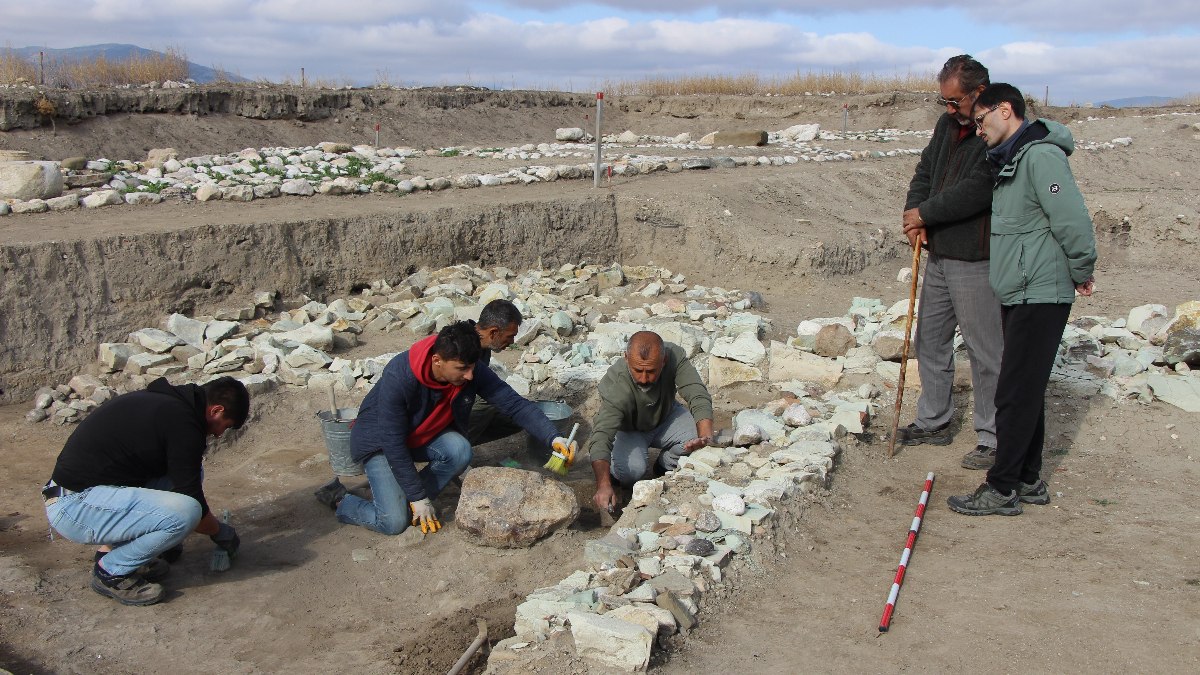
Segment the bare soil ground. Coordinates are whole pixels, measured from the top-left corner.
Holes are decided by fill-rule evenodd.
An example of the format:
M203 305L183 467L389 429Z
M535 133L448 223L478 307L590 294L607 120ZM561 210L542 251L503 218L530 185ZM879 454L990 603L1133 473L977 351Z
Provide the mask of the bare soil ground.
M969 426L948 448L909 448L885 459L890 410L873 422L872 435L843 454L829 490L782 539L759 573L740 573L738 591L705 607L700 627L653 663L664 672L728 671L761 672L1031 671L1194 672L1200 667L1200 516L1192 501L1200 491L1197 450L1200 418L1160 403L1119 402L1056 385L1048 399L1048 466L1052 503L1015 518L968 518L948 511L945 496L974 489L982 476L958 467L958 458L975 444ZM208 572L208 540L194 536L168 582L169 601L149 608L124 608L87 590L91 549L48 536L38 492L71 428L26 424L27 403L0 407L0 666L19 673L123 673L170 669L180 672L306 672L433 673L446 671L475 635L474 618L486 618L492 642L508 636L521 597L581 566L583 543L600 532L595 514L526 551L495 551L470 544L452 525L435 536L386 537L339 524L310 495L329 475L315 414L325 403L315 394L291 392L259 397L248 429L214 449L207 466L207 489L216 508L232 508L244 551L228 574ZM907 261L898 234L901 208L914 157L616 179L609 188L621 202L621 261L661 263L696 283L762 291L779 337L804 318L841 315L854 295L896 301L908 292L894 278ZM1115 114L1115 118L1070 125L1078 141L1133 137L1131 147L1075 154L1071 163L1098 225L1098 294L1077 304L1073 315L1122 316L1138 304L1196 300L1200 238L1197 116L1150 116L1161 111L1083 111L1049 110L1057 120ZM577 182L383 198L358 198L177 205L0 218L2 243L395 210L442 200L482 204L588 194L591 183ZM294 142L281 122L271 143L246 131L270 126L237 118L165 116L107 118L49 132L0 134L0 146L28 149L54 143L57 155L68 156L70 134L116 159L189 137L200 122L213 152ZM577 125L548 114L506 109L483 115L427 111L426 135L409 144L494 146L551 140L554 126ZM840 101L830 99L794 115L779 110L755 119L744 101L712 105L698 118L630 111L615 124L644 133L703 133L724 124L772 129L814 120L838 129ZM817 242L836 243L839 232L882 230L883 251L856 273L827 277L803 263ZM890 633L875 629L925 474L930 470L938 477ZM937 110L915 98L887 106L857 106L852 128L930 129ZM718 397L719 421L769 395L746 387ZM481 449L481 463L520 455L520 438ZM542 672L585 672L589 667L564 655ZM670 217L683 229L660 230L637 214ZM319 139L342 140L333 120L319 134ZM577 468L571 478L585 494L590 480ZM457 495L451 489L438 503L450 513ZM381 354L404 344L376 342ZM908 395L905 422L917 397Z

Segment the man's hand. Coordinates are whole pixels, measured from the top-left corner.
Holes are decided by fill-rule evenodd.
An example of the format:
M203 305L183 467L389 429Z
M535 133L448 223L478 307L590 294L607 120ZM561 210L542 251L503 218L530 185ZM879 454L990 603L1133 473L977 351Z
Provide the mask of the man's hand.
M565 459L566 466L570 467L573 463L578 447L578 442L574 441L568 442L568 438L559 436L555 438L552 443L552 450L562 455Z
M240 539L233 527L225 523L220 523L217 533L209 536L214 544L231 555L235 554L240 546Z
M441 524L438 518L430 499L426 498L415 502L409 503L413 514L412 521L412 525L420 525L422 533L435 533L441 528Z
M598 509L611 513L616 509L616 496L611 484L598 485L594 495L593 500Z
M1082 296L1089 297L1093 294L1095 285L1094 278L1091 278L1086 281L1075 286L1075 290Z
M925 223L920 215L918 208L912 208L903 212L903 231L911 246L915 246L917 241L926 246L928 242Z
M710 436L700 436L684 443L684 449L687 454L704 447L711 445L716 440Z

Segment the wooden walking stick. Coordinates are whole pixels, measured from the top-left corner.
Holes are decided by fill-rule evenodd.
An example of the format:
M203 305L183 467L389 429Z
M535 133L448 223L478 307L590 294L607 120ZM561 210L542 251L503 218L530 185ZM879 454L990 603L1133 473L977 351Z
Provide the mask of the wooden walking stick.
M888 448L888 458L893 457L896 437L898 429L901 412L911 332L915 307L921 255L921 243L919 235L914 239L913 248L912 277L910 295L906 320L901 362L898 380L893 428Z

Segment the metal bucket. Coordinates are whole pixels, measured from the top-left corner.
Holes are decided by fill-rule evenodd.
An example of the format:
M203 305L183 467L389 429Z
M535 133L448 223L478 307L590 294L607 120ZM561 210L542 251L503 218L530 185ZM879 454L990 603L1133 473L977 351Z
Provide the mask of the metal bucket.
M557 428L560 435L565 436L569 433L571 426L570 417L573 411L565 401L535 401L552 424ZM537 456L549 457L550 449L542 444L540 440L526 434L526 447L529 452Z
M358 414L358 407L340 408L333 411L319 411L317 416L321 424L323 436L329 455L331 469L336 476L358 476L363 475L364 471L361 463L353 461L351 455L351 428Z

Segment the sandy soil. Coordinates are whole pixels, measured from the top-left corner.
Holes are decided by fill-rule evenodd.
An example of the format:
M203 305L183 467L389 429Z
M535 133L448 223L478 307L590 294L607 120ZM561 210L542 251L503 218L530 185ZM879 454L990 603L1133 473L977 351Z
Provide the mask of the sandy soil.
M948 448L913 448L884 459L890 411L875 421L872 435L843 454L831 486L756 573L741 573L739 591L705 609L700 627L653 662L664 672L728 671L763 672L1027 671L1195 672L1200 663L1200 516L1190 501L1200 490L1196 443L1200 418L1162 404L1122 403L1056 386L1048 398L1050 507L1029 507L1021 518L966 518L946 509L945 496L973 489L982 476L959 468L957 458L975 444L968 429ZM473 546L452 526L435 536L384 537L339 524L310 495L328 477L315 413L324 403L316 394L286 393L256 399L252 425L214 450L207 467L207 487L216 508L232 508L244 551L228 574L208 573L209 542L195 536L169 580L170 599L151 608L124 608L87 590L90 549L48 535L38 494L70 429L24 423L25 404L0 408L0 664L20 673L127 673L160 669L169 663L177 672L306 672L443 673L475 636L475 617L487 619L492 643L510 634L514 608L530 590L561 578L581 564L583 542L601 532L594 514L527 551L497 551ZM841 315L854 295L894 301L908 292L894 275L906 262L896 230L913 158L660 176L615 181L610 188L631 215L643 207L664 210L686 225L667 248L652 227L622 224L622 260L664 264L696 283L757 290L765 294L779 336L805 317ZM1119 117L1071 125L1078 141L1133 137L1129 148L1078 153L1071 161L1100 232L1099 292L1076 305L1075 315L1123 316L1134 305L1194 300L1200 271L1200 180L1195 171L1195 115L1155 117L1124 111ZM410 208L392 198L335 200L163 205L152 211L119 210L0 219L2 243L237 222L256 222ZM828 277L801 263L814 244L844 231L885 230L886 251L860 272ZM890 634L875 630L925 475L935 471L937 481ZM582 194L593 188L580 182L412 196L414 205L434 206L439 198L486 203ZM535 128L522 125L521 111L503 110L490 128L460 125L455 138L486 145L545 139L544 114ZM929 129L936 111L911 100L895 107L861 109L857 126ZM645 114L643 133L698 132L699 121ZM718 398L719 417L768 396L749 387ZM520 438L481 449L481 463L520 455ZM209 116L202 123L234 140L248 122ZM169 139L186 136L191 117L155 118ZM834 127L832 100L822 119L767 119L764 129L817 120ZM543 672L583 671L585 666L566 657ZM122 120L108 120L90 132L78 125L71 132L112 134ZM13 132L4 143L32 142L35 132ZM438 503L450 515L457 495L451 489ZM1130 219L1129 235L1110 234L1124 216ZM1088 111L1054 110L1057 118L1085 117ZM436 113L445 129L457 128L451 114ZM572 478L586 494L588 481L578 469ZM405 346L377 343L380 352Z

